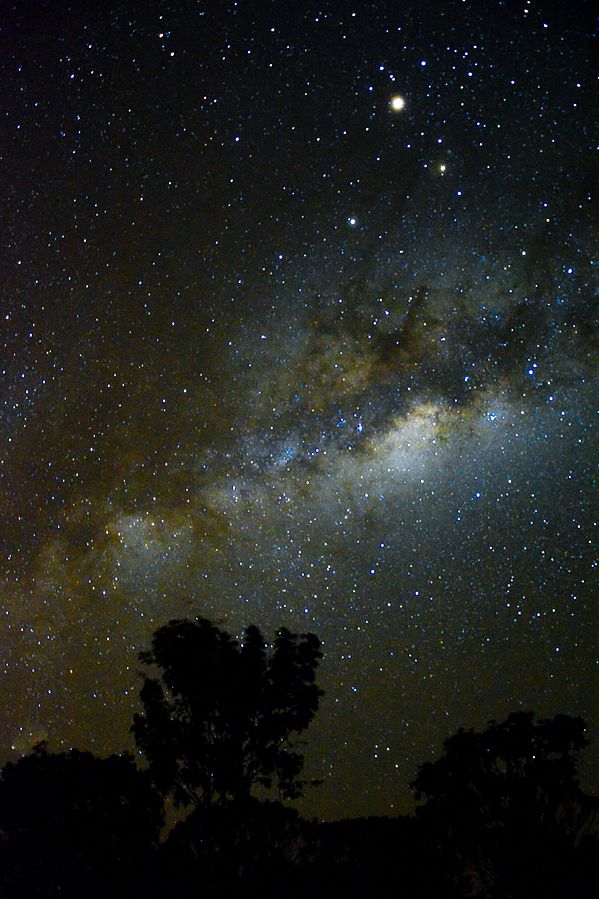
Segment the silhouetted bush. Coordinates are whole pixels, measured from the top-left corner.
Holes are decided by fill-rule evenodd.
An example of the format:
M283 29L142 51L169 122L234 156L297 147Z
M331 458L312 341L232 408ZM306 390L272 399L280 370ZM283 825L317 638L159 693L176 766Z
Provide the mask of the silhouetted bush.
M49 754L42 743L28 755L4 767L0 779L0 829L2 836L0 847L2 895L17 899L49 899L56 896L75 899L142 895L145 875L150 873L154 849L162 823L161 800L152 790L147 774L136 769L132 757L127 755L98 759L89 753L73 750L64 754Z
M161 852L162 876L177 897L194 897L198 895L198 883L202 882L203 895L212 897L293 896L293 884L306 859L309 826L299 818L297 812L277 802L263 802L251 799L199 807L173 829Z
M425 797L427 801L417 812L436 845L450 850L461 863L462 874L469 874L477 894L498 899L565 898L564 890L581 859L578 847L583 836L589 830L598 807L598 800L581 792L576 775L577 756L586 744L583 720L563 715L535 723L532 713L512 713L503 723L492 722L482 733L460 731L445 742L445 753L437 762L423 764L413 785L418 798Z

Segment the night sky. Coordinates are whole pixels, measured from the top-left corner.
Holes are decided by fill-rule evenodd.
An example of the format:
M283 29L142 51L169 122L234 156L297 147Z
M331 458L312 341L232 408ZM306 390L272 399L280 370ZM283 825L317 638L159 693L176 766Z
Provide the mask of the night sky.
M299 807L324 817L407 812L413 806L408 783L458 727L479 727L516 709L593 716L593 663L597 645L593 571L592 308L597 272L593 159L597 100L593 85L591 3L486 2L351 2L272 0L78 3L40 0L3 4L0 19L2 213L0 279L0 467L1 763L46 738L54 751L76 746L104 754L132 746L128 732L140 689L138 654L155 628L173 617L206 615L237 635L245 624L315 632L325 644L320 682L327 693L308 735L306 774L325 780Z

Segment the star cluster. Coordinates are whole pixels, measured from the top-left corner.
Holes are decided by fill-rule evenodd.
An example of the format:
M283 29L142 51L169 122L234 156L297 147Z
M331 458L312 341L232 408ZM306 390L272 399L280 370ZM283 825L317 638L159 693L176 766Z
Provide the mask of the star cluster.
M137 654L156 627L175 616L202 614L222 620L235 633L248 623L316 632L324 643L323 706L310 732L307 767L325 783L304 800L305 812L327 816L398 813L411 808L408 781L451 733L519 708L592 716L593 613L592 480L592 306L597 277L590 8L584 1L560 7L531 0L433 4L372 2L108 4L105 14L54 0L32 8L16 5L2 14L2 107L5 111L0 392L0 600L3 696L0 724L5 760L46 737L54 748L75 745L102 753L125 748L139 689Z

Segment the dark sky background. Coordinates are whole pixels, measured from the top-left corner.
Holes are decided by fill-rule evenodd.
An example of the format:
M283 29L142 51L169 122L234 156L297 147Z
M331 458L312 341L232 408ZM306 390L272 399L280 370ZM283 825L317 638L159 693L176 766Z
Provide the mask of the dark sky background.
M413 806L408 782L453 732L529 707L539 715L582 714L593 724L593 665L597 649L592 544L593 484L591 314L597 273L593 160L597 98L593 88L591 3L314 1L3 3L0 18L1 197L0 312L0 606L2 762L45 738L56 751L74 745L101 753L124 749L139 690L137 653L168 618L201 614L219 619L235 634L247 623L318 633L325 651L320 680L327 694L308 736L307 773L325 780L300 806L306 814L333 816L406 812Z

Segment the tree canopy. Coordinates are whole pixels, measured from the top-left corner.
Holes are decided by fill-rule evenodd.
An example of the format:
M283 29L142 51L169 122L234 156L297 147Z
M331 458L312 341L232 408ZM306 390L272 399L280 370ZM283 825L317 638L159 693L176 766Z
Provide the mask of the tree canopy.
M591 830L599 801L581 791L575 770L586 741L584 721L564 715L537 722L531 713L518 712L477 732L460 730L445 742L443 756L421 766L412 785L421 804L413 818L347 820L329 823L304 820L284 803L251 794L254 788L278 788L280 797L299 797L307 782L302 779L303 758L297 738L312 723L322 692L315 682L322 651L315 635L278 630L270 643L254 625L238 639L205 618L172 621L154 633L149 650L139 655L146 668L141 693L143 712L135 716L132 731L148 764L138 769L131 754L114 755L104 759L76 750L52 755L43 743L0 771L0 894L8 899L89 899L204 895L209 899L280 896L282 890L292 899L316 895L381 896L409 895L415 899L541 899L594 899L599 859ZM187 808L174 828L162 831L166 798Z
M307 783L300 778L304 758L291 736L305 731L315 714L322 692L314 681L321 656L319 639L311 633L299 636L281 628L268 646L258 627L248 626L240 642L208 619L174 620L154 632L150 651L139 653L142 663L159 671L159 678L143 674L141 697L145 711L135 716L132 730L138 747L147 758L154 783L162 796L172 795L177 805L204 804L248 797L253 786L276 787L284 798L299 797Z
M143 874L162 825L161 800L152 790L147 773L137 770L131 755L115 755L102 759L78 750L57 754L48 753L44 744L39 744L30 754L4 766L0 778L0 876L2 894L21 899L55 896L117 897L131 895L130 885L143 888Z
M564 715L536 722L530 712L514 712L502 723L492 721L482 733L461 730L444 742L444 755L435 762L422 765L413 784L417 797L427 801L419 810L420 817L442 845L448 846L474 874L486 895L502 898L539 895L539 877L545 877L544 896L554 896L552 890L568 866L581 837L588 828L597 809L597 800L581 791L576 774L577 757L586 744L584 720Z

